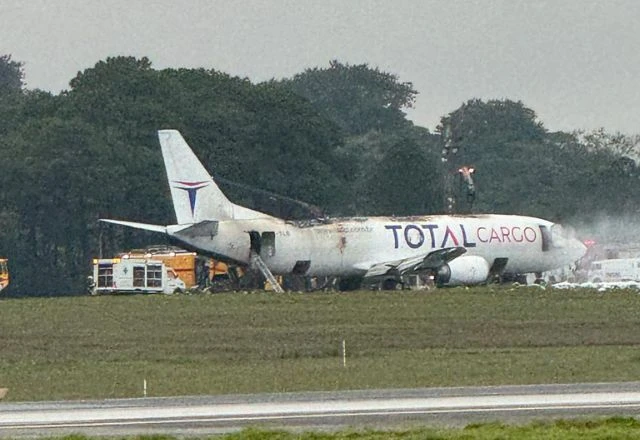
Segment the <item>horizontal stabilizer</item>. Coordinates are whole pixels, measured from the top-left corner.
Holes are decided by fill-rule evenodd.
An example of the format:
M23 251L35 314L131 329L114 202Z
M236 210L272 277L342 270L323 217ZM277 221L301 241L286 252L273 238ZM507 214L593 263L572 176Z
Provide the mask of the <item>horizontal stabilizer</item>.
M178 235L182 237L196 238L197 237L204 237L202 236L213 238L218 232L218 228L219 222L212 220L206 220L190 226L179 231Z
M102 222L116 224L138 229L146 230L150 231L163 233L167 234L167 228L166 226L150 224L134 222L108 219L98 219Z

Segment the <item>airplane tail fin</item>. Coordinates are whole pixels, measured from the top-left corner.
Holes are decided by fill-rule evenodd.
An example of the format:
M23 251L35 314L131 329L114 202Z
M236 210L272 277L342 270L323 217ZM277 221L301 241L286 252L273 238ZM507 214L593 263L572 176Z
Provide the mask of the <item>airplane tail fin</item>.
M251 219L270 216L234 204L225 196L193 152L180 133L176 130L159 130L158 134L174 207L178 224L198 223L207 220Z

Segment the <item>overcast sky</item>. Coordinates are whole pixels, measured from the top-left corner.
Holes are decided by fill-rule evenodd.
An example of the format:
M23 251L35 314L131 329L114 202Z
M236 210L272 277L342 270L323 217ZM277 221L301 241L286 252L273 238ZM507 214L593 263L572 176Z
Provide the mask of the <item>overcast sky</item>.
M520 100L535 111L548 130L604 129L629 134L640 133L640 1L630 0L488 0L484 1L366 0L224 0L0 0L0 54L11 54L14 61L24 62L27 87L44 89L58 94L78 72L94 66L98 61L117 55L148 56L157 70L168 67L205 67L248 78L253 82L290 77L311 67L326 67L332 58L348 64L365 63L398 76L401 82L411 82L419 93L415 108L407 113L416 124L433 130L441 118L471 98Z

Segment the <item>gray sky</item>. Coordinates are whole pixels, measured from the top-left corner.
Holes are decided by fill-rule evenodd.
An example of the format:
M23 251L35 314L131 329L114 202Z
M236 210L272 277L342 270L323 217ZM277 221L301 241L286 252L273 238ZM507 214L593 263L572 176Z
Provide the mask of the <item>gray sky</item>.
M310 67L327 67L331 58L350 64L366 63L399 76L400 81L412 82L419 93L415 108L407 113L416 124L433 130L441 118L471 98L520 100L535 111L548 130L604 129L629 134L640 133L640 2L633 0L488 0L484 1L376 0L225 0L0 0L0 54L11 54L14 61L24 62L27 86L59 93L78 72L94 66L98 61L117 55L148 56L156 69L171 67L205 67L248 78L253 82L292 76Z

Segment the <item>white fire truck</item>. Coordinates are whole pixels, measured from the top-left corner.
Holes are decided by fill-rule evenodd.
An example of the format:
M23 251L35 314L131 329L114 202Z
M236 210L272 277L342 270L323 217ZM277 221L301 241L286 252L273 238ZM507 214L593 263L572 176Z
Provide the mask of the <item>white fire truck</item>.
M185 284L171 267L165 265L162 261L143 258L113 258L109 259L93 259L93 279L90 288L90 294L95 295L118 292L139 293L172 293L183 292L186 288Z
M599 260L591 262L588 279L592 282L607 282L630 281L640 281L640 258L622 258L618 259Z

